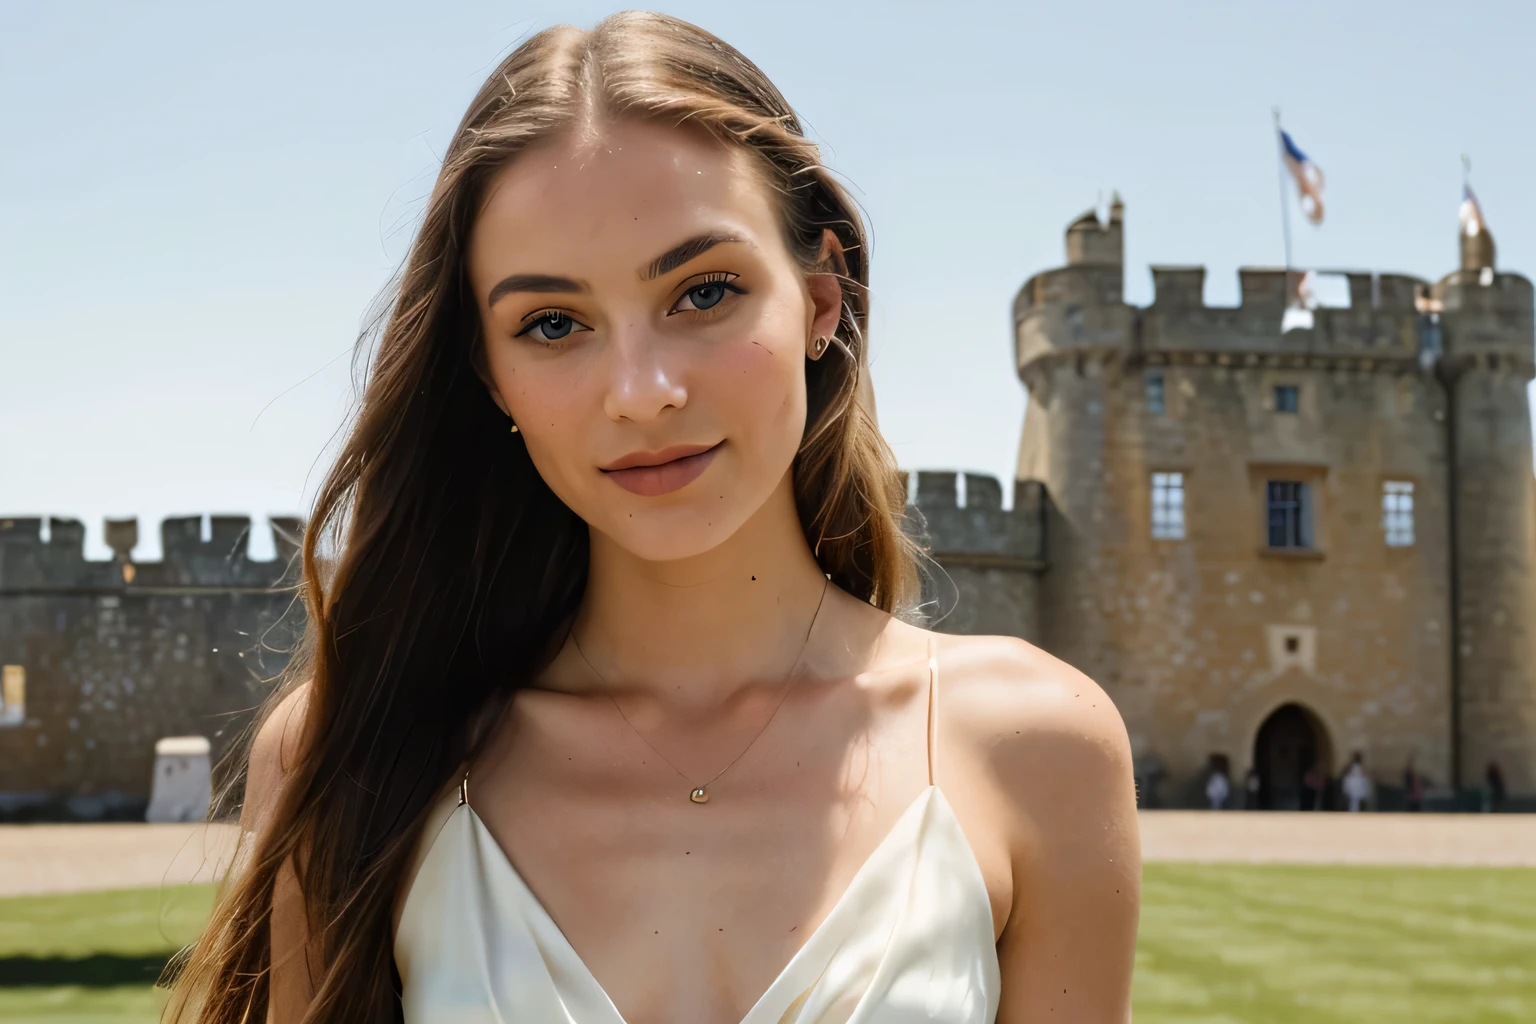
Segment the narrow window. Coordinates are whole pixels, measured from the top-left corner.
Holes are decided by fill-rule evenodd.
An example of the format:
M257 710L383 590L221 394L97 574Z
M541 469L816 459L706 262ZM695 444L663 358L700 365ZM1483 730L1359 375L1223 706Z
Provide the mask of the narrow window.
M0 672L0 726L21 725L25 718L25 667L18 665L5 665Z
M1293 481L1269 481L1267 485L1268 547L1280 549L1309 549L1312 543L1308 489L1304 483Z
M1164 373L1159 370L1146 372L1145 380L1147 409L1150 414L1162 416L1165 412L1165 382Z
M1406 547L1414 545L1414 483L1406 481L1384 481L1382 498L1383 524L1386 543L1389 547Z
M1183 473L1152 473L1152 513L1151 532L1153 539L1180 540L1185 538L1184 495Z
M1299 388L1294 385L1279 385L1274 388L1274 404L1276 413L1296 414L1299 409Z

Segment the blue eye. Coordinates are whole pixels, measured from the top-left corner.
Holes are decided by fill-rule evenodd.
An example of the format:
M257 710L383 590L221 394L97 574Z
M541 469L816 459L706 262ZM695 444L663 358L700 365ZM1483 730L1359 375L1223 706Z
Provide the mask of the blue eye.
M562 340L574 333L590 329L566 314L558 311L548 311L538 315L517 333L517 336L528 336L540 342L548 343Z
M725 298L727 293L746 294L743 289L730 282L738 275L726 273L710 274L704 281L687 288L669 314L688 311L707 311L719 305Z
M704 310L712 307L720 302L725 296L725 285L720 282L712 282L691 288L686 294L696 309Z

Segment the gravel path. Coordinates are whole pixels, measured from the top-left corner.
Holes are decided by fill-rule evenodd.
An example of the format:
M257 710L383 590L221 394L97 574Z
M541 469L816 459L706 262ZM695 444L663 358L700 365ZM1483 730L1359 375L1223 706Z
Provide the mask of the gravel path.
M1145 861L1452 866L1536 866L1536 815L1480 815L1204 812L1190 811L1150 811L1140 815L1143 855ZM232 859L238 834L234 826L120 824L0 826L0 896L127 888L210 881L220 876Z
M234 826L191 824L126 824L16 825L0 826L0 896L144 887L212 881L223 875L232 858L239 830Z
M1443 866L1536 867L1536 814L1458 814L1151 811L1140 814L1144 861Z

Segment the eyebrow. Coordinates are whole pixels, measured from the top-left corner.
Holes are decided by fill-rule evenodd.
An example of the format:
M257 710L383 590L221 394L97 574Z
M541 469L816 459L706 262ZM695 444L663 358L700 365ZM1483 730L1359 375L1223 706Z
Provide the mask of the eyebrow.
M554 293L577 293L586 291L585 286L574 280L563 277L539 274L514 274L503 279L491 288L487 300L487 306L493 306L505 295L518 292Z
M730 234L706 233L689 239L675 246L654 260L640 272L641 279L649 281L668 273L684 265L717 245L743 242L741 238Z
M649 281L679 268L717 245L743 242L738 236L718 233L705 233L689 239L675 246L654 260L640 272L641 279ZM514 274L503 279L493 286L488 294L487 306L493 306L506 295L521 292L544 293L581 293L587 290L583 284L570 278L541 274Z

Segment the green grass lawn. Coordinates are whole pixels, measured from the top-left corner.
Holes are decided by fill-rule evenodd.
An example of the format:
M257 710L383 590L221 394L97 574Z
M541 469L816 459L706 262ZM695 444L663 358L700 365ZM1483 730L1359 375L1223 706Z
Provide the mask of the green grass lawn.
M1159 864L1146 867L1134 989L1136 1024L1291 1024L1357 1024L1383 1022L1536 1022L1536 869L1302 867Z
M121 1024L158 1021L164 995L152 987L170 954L196 937L211 908L215 887L208 885L0 899L0 1023L43 1022L50 1024Z
M1147 866L1135 984L1137 1024L1358 1024L1362 1022L1536 1022L1536 870L1208 866L1159 864ZM212 903L211 886L0 899L0 1022L111 1024L156 1021L162 999L151 985L168 955L192 938Z

